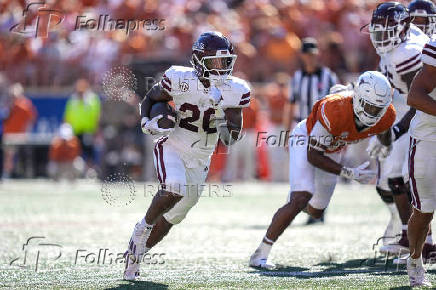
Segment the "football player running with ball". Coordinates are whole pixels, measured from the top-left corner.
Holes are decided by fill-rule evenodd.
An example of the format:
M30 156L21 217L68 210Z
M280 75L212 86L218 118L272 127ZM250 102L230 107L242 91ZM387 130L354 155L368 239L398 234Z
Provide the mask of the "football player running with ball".
M242 108L249 106L250 100L250 90L247 82L231 75L236 58L231 42L219 32L207 32L200 35L198 39L193 45L191 63L193 67L173 66L166 70L161 81L148 92L141 104L141 125L144 133L153 135L166 134L157 140L154 151L154 161L158 178L161 184L161 188L154 197L145 215L135 226L125 256L126 260L124 280L134 280L139 274L139 264L143 256L167 234L172 226L181 222L200 197L202 187L208 174L210 159L219 137L227 146L239 140L242 126ZM161 129L158 124L161 114L150 119L150 110L154 103L174 101L178 121L173 129Z
M393 91L389 82L385 76L379 72L367 71L360 76L353 91L344 91L338 94L330 94L315 104L309 117L299 123L293 131L289 142L290 164L290 192L287 203L276 212L268 229L261 243L249 260L249 266L270 269L276 267L267 261L272 246L284 231L301 211L305 211L315 218L320 217L329 203L334 191L338 175L362 183L367 183L375 177L375 172L365 169L370 165L368 161L355 168L347 168L340 164L343 150L348 143L354 143L371 136L376 135L384 147L379 151L388 156L391 143L391 128L396 116L395 109L391 103Z

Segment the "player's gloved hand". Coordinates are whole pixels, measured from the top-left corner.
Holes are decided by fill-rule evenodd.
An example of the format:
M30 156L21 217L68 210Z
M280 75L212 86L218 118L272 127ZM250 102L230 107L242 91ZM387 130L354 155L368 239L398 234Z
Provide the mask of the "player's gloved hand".
M375 171L365 169L369 166L370 162L366 160L366 162L355 168L352 168L342 167L340 174L340 176L344 177L345 178L355 180L362 184L368 183L375 177L376 173Z
M143 117L141 120L141 128L144 134L151 135L163 135L168 134L174 130L174 128L163 129L158 126L158 121L164 116L162 115L158 115L151 119L147 117Z
M329 91L330 94L334 94L344 91L348 90L347 86L345 85L339 84L335 84L337 85L332 86Z
M387 158L392 150L392 145L386 146L380 143L379 138L378 140L377 136L373 136L370 140L368 146L366 150L368 153L371 159L377 159L380 161L382 161Z

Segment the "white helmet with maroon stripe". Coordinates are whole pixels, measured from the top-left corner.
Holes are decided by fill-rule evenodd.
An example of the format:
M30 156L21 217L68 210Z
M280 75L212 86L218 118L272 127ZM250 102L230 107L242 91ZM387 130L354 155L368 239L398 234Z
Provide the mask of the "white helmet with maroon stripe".
M362 124L370 127L375 125L384 115L392 101L392 96L393 90L387 78L382 73L375 71L368 71L359 76L357 83L354 89L353 104L354 113Z

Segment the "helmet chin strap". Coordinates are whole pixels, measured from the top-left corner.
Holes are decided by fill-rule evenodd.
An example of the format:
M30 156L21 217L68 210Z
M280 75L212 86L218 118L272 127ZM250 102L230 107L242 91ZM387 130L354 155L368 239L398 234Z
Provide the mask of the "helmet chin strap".
M356 114L354 114L354 119L356 127L359 130L357 131L361 131L367 128L368 128L368 126L362 123Z

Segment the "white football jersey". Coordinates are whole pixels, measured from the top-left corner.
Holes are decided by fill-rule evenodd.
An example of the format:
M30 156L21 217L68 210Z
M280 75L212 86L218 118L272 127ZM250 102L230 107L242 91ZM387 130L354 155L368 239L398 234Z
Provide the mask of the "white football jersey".
M436 141L436 117L418 110L417 110L415 115L411 122L409 132L413 137L420 140L431 141ZM432 38L425 46L422 52L422 61L424 64L436 67L436 34L434 34ZM433 91L429 94L432 99L436 100L436 79L434 79L434 87Z
M214 118L224 118L224 109L229 108L241 108L249 106L250 100L250 89L247 82L237 77L231 76L220 87L212 86L206 89L198 78L195 71L192 67L176 66L172 66L166 70L160 83L160 85L173 99L178 117L178 121L173 132L169 136L167 142L176 149L188 168L192 168L201 165L207 164L214 150L219 137L215 125ZM215 110L213 104L219 102L220 109Z
M407 95L409 90L406 83L400 78L406 74L417 70L422 67L421 54L423 47L428 41L428 36L422 32L419 28L412 24L410 25L410 34L406 41L402 43L397 47L389 52L380 56L380 64L379 64L381 72L387 77L391 84L398 92L393 95L393 104L397 112L396 119L400 120L409 109L407 102Z

